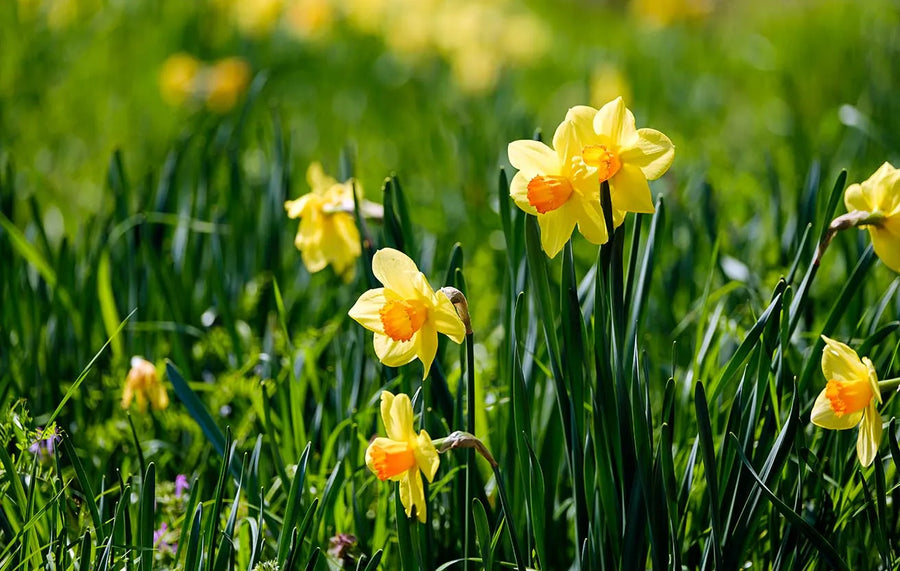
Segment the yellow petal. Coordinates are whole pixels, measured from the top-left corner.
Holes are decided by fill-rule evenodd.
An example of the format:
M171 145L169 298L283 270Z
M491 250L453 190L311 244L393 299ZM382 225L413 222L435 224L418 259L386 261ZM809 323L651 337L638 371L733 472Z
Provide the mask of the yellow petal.
M590 242L597 245L603 244L608 241L608 235L602 209L598 201L585 201L578 201L577 205L580 210L578 217L578 228L581 234Z
M305 210L309 207L311 207L315 197L313 194L306 194L294 200L286 201L284 205L289 218L297 218L305 215Z
M411 403L408 396L402 393L395 396L388 391L382 391L380 408L382 419L388 438L395 441L408 442L416 438L413 428L413 413Z
M862 411L846 414L839 417L835 414L831 407L831 403L826 394L824 389L818 396L814 404L811 415L810 421L817 426L828 429L835 430L845 430L855 427L860 421L863 415Z
M323 167L320 162L314 162L309 165L306 173L307 181L312 190L318 194L321 194L333 185L338 184L335 179L325 174Z
M585 106L578 106L570 109L562 123L556 129L552 142L560 164L565 168L573 157L581 155L583 149L591 140L596 138L593 128L593 121L598 110Z
M399 493L401 502L405 509L405 513L407 518L411 517L414 504L413 497L410 487L410 482L414 470L417 476L418 472L415 468L412 470L405 472L399 480Z
M439 456L427 431L421 430L417 439L418 446L414 450L417 465L425 475L429 483L432 482L439 466L440 462Z
M511 142L508 146L508 157L512 166L525 174L528 180L539 174L548 175L557 175L560 171L560 164L555 151L542 142L530 140L519 140Z
M536 209L530 202L528 198L528 184L531 179L525 175L521 170L514 176L510 186L510 196L519 208L528 214L537 215L538 213Z
M882 420L873 401L867 409L864 414L863 420L860 426L857 443L857 452L860 463L865 467L869 467L876 458L882 435Z
M367 467L382 480L399 481L406 477L409 467L407 458L411 451L409 443L405 441L398 441L382 437L376 437L366 449L365 457ZM414 462L415 454L413 453L412 458ZM379 466L379 456L382 464ZM393 472L397 472L393 475L388 475Z
M401 502L405 506L407 517L411 517L413 505L415 507L417 519L424 524L426 520L427 508L421 475L418 469L414 467L408 473L408 477L401 481Z
M868 227L875 252L884 264L894 271L900 273L900 216L896 216L880 227L870 226ZM894 226L898 227L895 232Z
M570 238L576 224L577 206L574 211L571 200L559 208L542 215L538 216L538 224L540 228L542 248L550 258L554 258Z
M892 168L888 162L881 168L887 170L883 174L876 187L875 198L878 209L887 216L900 214L900 170Z
M417 277L420 272L414 262L402 252L391 248L384 248L374 253L372 264L372 270L375 277L384 285L406 299L412 299L417 297L416 290L412 287L412 283Z
M674 146L669 138L659 131L644 128L637 131L637 137L633 146L621 150L619 156L620 161L625 164L631 164L639 166L647 180L655 180L664 174L671 165L674 159Z
M418 332L410 343L415 345L415 353L422 362L424 367L423 376L423 380L427 377L437 352L438 343L437 332L432 324L426 322Z
M446 335L456 343L461 344L465 336L465 327L456 310L446 295L441 292L436 292L434 297L435 305L429 313L429 318L437 331Z
M822 369L826 380L833 380L841 382L855 382L868 379L868 370L862 362L855 351L845 344L823 336L822 337L826 344L822 357Z
M386 335L375 333L373 341L375 352L379 359L384 365L392 367L398 367L413 361L416 357L414 338L412 340L404 342L400 341L395 341Z
M655 209L647 179L639 167L631 164L623 164L622 168L610 181L610 188L612 205L614 209L640 213L654 213Z
M633 114L625 106L623 98L619 97L606 104L599 110L594 119L594 130L596 134L608 136L617 145L631 143L636 135L635 128L635 120Z
M871 208L863 194L862 187L860 184L856 183L850 185L845 191L844 198L845 206L849 213L857 210L866 211L870 211Z
M387 301L384 294L384 288L377 288L364 292L349 311L348 315L368 330L382 334L384 333L383 325L381 318L380 311Z

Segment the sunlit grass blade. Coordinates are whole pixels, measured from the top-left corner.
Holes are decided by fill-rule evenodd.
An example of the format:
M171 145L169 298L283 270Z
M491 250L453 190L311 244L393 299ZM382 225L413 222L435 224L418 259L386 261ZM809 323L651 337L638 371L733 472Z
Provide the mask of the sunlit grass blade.
M155 527L156 481L156 467L152 461L143 476L141 487L138 523L137 546L140 556L140 571L149 571L153 569L154 551L155 547L153 539Z
M290 548L290 539L298 520L301 497L312 443L308 443L304 449L296 465L296 470L291 483L286 504L282 527L279 533L277 544L278 564L283 565L287 557L287 553Z

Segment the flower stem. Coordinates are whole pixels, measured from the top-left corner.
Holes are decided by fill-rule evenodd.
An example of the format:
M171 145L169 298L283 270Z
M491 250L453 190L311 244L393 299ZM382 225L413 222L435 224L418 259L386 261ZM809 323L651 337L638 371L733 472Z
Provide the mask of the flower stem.
M898 378L894 378L881 381L878 382L879 389L883 392L892 390L896 390L900 385L900 377L896 377Z
M467 383L466 398L467 404L466 425L468 433L475 435L475 398L474 365L474 333L469 329L466 335L466 365ZM465 491L466 505L468 506L474 496L474 483L475 458L473 449L466 452L466 468ZM471 511L467 510L465 521L465 567L468 568L470 551L470 530Z
M495 462L493 465L493 470L498 489L502 507L507 523L507 527L512 545L518 571L526 571L525 560L518 541L518 536L515 527L515 522L509 502L502 477L498 466Z

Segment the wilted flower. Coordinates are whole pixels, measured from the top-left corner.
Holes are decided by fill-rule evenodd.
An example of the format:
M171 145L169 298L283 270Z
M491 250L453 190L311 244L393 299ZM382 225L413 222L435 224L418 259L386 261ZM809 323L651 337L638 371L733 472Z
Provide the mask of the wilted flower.
M132 400L136 399L138 411L142 413L146 412L148 401L154 410L165 410L168 406L169 400L165 386L159 379L154 364L140 357L136 356L131 358L131 368L127 376L123 392L121 406L126 409L130 407Z
M862 183L850 185L845 191L844 200L848 212L859 211L870 213L859 225L864 225L868 228L876 254L889 267L896 272L900 272L900 171L886 161L878 170Z
M329 545L328 554L338 561L342 568L354 568L359 556L358 541L357 537L351 534L340 533L330 538Z
M385 286L364 292L349 312L349 316L374 333L374 346L377 357L387 366L396 367L406 364L418 357L422 361L424 368L423 379L427 376L437 351L438 333L443 333L459 345L462 341L467 331L449 298L442 292L434 292L424 275L410 258L397 250L386 248L376 252L371 263L374 276Z
M350 281L355 273L355 262L361 252L360 235L352 213L354 208L354 189L363 209L371 215L382 216L381 206L362 200L362 191L353 179L340 183L325 174L320 163L314 161L307 170L307 181L312 190L298 199L284 202L289 218L301 218L299 229L295 239L295 245L301 252L303 262L309 272L315 273L330 265L346 281Z
M857 444L857 452L860 463L864 466L869 466L875 459L882 435L882 422L876 406L881 403L881 396L876 373L871 360L865 357L861 360L855 351L846 345L823 336L826 345L822 357L822 369L827 382L826 388L817 397L811 415L811 421L816 425L827 429L842 430L860 426Z
M426 503L420 470L431 483L441 461L428 433L423 428L417 436L413 427L413 413L411 403L408 396L404 394L394 395L386 390L381 392L381 415L388 438L376 437L366 450L366 463L370 470L381 480L390 480L399 482L400 499L407 517L412 517L413 507L420 522L426 522Z

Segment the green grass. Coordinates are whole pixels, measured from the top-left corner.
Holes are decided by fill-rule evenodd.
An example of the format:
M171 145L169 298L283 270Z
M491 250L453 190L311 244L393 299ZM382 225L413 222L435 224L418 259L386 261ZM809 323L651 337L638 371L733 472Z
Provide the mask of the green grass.
M900 376L900 279L876 259L865 231L840 232L816 270L810 261L828 222L843 211L842 190L898 156L898 107L891 65L898 54L897 9L888 3L721 7L706 19L653 30L627 10L571 1L560 6L532 4L555 39L540 61L506 70L495 89L474 97L456 87L447 62L432 53L410 62L390 55L386 43L340 22L326 42L242 37L222 22L203 27L210 8L90 8L76 25L60 31L23 19L13 2L0 9L0 87L0 569L118 569L331 569L341 564L329 551L331 538L345 532L358 538L345 559L355 569L428 569L469 567L563 569L895 568L900 560L895 402L888 393L880 412L887 423L878 461L863 470L855 454L856 431L825 431L808 422L812 403L823 387L820 334L844 341L872 360L881 379ZM630 215L606 245L596 248L577 235L553 261L541 252L537 224L509 201L506 144L542 130L547 140L569 105L590 102L590 72L603 61L622 69L638 124L668 133L678 147L672 171L651 187L658 200L654 215ZM418 362L393 370L377 362L370 335L345 314L362 292L377 285L368 267L375 249L390 246L407 252L436 286L455 286L467 295L475 334L460 347L444 339L425 382ZM367 198L385 204L385 220L360 223L366 243L354 280L346 285L329 270L309 275L292 243L298 222L286 219L283 202L307 192L303 176L309 161L321 159L337 179L359 176ZM499 463L496 470L471 451L449 450L428 492L428 523L405 519L393 483L379 481L364 465L366 443L383 431L377 405L383 389L410 394L419 425L436 438L471 427ZM156 92L158 65L179 48L208 59L239 53L257 73L240 107L222 116L166 108ZM165 411L122 411L121 392L132 355L142 355L163 370L171 404ZM64 434L51 454L31 453L37 427L53 424ZM191 487L176 498L176 475L186 475ZM407 80L386 81L385 66Z

